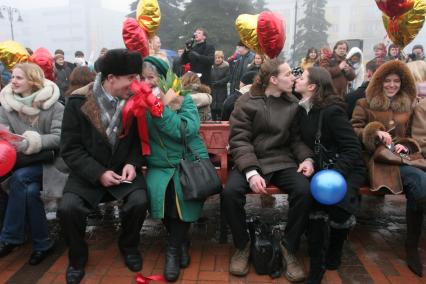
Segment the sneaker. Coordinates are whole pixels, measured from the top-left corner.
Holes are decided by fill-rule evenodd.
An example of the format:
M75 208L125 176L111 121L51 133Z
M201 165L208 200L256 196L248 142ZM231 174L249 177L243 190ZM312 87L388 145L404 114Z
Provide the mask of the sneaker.
M240 249L237 249L231 259L229 271L230 271L230 273L236 276L244 276L248 274L249 268L250 245L250 241L248 241L244 249L238 250Z
M286 248L284 245L280 244L283 255L283 265L285 272L285 277L291 282L299 282L305 280L306 276L306 275L302 266L297 259L295 255L291 254Z

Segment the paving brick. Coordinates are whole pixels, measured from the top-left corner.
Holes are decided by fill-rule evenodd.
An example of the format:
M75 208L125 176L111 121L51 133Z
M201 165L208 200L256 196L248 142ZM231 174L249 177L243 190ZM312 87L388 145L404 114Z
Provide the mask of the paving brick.
M196 262L192 261L189 267L183 270L183 275L182 279L185 280L193 281L198 280L198 276L200 267L200 262Z
M214 271L215 267L215 263L216 259L215 255L212 254L205 251L204 251L201 258L200 269L200 271Z
M56 278L58 274L57 273L53 273L47 272L35 283L40 284L48 284L52 283L55 278Z
M14 275L16 271L10 270L6 270L1 272L0 273L0 284L6 283L9 278L10 278Z
M200 270L198 279L202 281L204 280L211 281L226 281L226 283L229 279L229 275L228 273L209 271L201 271Z
M100 283L103 284L130 284L134 282L134 277L118 276L104 276Z

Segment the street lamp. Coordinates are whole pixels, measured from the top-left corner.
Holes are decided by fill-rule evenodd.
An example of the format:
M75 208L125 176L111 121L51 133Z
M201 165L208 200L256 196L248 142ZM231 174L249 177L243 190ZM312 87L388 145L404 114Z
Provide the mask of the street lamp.
M13 23L14 20L21 22L23 21L20 11L16 8L4 5L1 5L0 8L0 19L4 19L5 18L2 13L2 12L7 14L8 19L10 23L11 32L12 40L14 40L14 36ZM16 17L16 16L18 16L17 20Z

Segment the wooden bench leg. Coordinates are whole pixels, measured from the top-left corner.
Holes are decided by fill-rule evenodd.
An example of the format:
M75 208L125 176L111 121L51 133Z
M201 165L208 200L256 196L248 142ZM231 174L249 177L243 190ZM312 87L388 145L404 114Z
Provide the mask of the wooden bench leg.
M219 219L220 225L219 223L220 227L219 243L223 244L227 243L227 233L228 229L227 227L227 223L224 212L223 207L222 197L221 195L220 202L220 221Z

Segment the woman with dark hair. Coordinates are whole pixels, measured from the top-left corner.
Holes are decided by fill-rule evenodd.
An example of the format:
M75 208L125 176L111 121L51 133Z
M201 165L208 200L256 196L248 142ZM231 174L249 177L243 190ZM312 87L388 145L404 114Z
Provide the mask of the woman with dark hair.
M390 44L388 48L388 53L386 59L386 61L391 60L405 60L403 55L401 54L401 50L399 46L395 44Z
M319 54L317 50L313 47L312 47L308 49L305 59L304 57L299 65L304 69L302 70L307 70L308 68L313 66L318 60L319 58Z
M419 241L422 229L424 211L426 210L426 173L417 167L378 162L374 157L378 147L385 145L397 155L418 152L420 148L418 142L410 136L410 126L413 113L413 108L417 100L416 93L417 93L415 81L408 67L404 62L397 60L392 60L381 65L374 74L366 90L366 97L357 101L352 118L352 125L362 142L369 158L368 166L370 179L370 188L375 191L382 190L388 190L395 194L404 192L407 199L406 212L407 234L405 246L407 266L417 275L421 277L423 268L418 250Z
M298 125L304 125L300 128L302 141L312 149L315 149L317 132L321 125L321 134L320 141L323 146L337 157L330 167L343 175L347 183L347 191L345 197L338 204L327 206L315 201L309 218L308 234L310 261L310 270L307 283L320 283L326 269L335 270L340 266L343 245L350 229L354 226L356 221L354 214L359 207L360 199L358 190L365 182L366 171L361 156L361 145L347 117L345 104L342 98L337 95L332 83L332 78L325 68L318 67L311 67L305 71L301 77L296 80L295 91L302 95L299 111L297 115ZM314 158L317 172L325 168L320 163L317 153Z
M71 73L69 79L69 87L65 93L64 96L66 100L75 90L76 90L83 87L92 82L93 82L96 76L96 73L90 70L90 68L86 66L77 66Z

